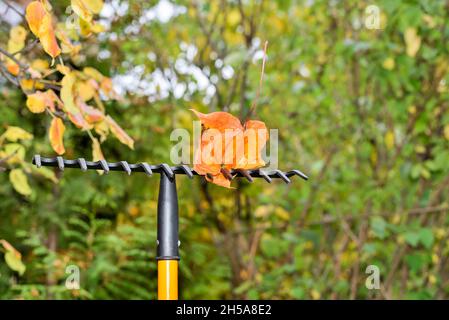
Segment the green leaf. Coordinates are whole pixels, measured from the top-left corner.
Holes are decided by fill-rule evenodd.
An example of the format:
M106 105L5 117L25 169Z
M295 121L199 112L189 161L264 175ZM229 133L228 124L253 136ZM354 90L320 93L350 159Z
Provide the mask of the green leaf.
M305 293L304 289L300 287L296 287L291 290L292 297L296 299L303 299L305 295Z
M410 254L405 257L405 260L410 269L415 272L421 270L428 262L428 256L424 254L420 253L415 253L417 254Z
M21 259L20 255L12 251L7 251L4 256L6 264L13 270L17 272L21 275L25 272L26 268Z
M406 232L404 236L406 242L413 247L415 247L418 245L420 238L420 236L418 232L410 231L408 232Z
M434 241L434 237L431 229L429 228L422 228L419 232L419 238L421 243L428 249L432 246Z
M381 217L373 217L371 220L371 227L373 232L378 238L383 239L388 236L387 228L387 224L385 220Z

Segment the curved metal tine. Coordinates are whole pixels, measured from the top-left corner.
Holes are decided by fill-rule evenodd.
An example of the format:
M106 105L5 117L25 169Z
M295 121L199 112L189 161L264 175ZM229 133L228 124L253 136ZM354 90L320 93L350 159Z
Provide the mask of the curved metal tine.
M275 173L276 171L276 175L278 175L284 182L288 184L292 182L291 181L281 170L276 170Z
M263 177L268 183L271 183L272 181L272 179L268 176L266 172L260 169L259 168L258 174L259 172L259 175Z
M249 174L247 170L240 169L236 170L243 175L241 176L244 176L249 182L253 182L254 181L250 174Z
M84 158L78 158L77 161L80 166L81 170L83 171L87 171L88 167L87 169L87 165L86 162Z
M153 172L149 164L145 162L141 162L143 163L140 163L140 165L148 176L150 176L154 173Z
M33 159L33 161L37 168L40 168L42 165L41 160L41 156L39 155L35 155Z
M307 175L306 175L302 172L299 170L296 169L289 171L288 174L297 175L304 179L304 180L308 180L309 179Z
M127 161L120 161L120 163L125 171L126 171L126 172L129 176L131 173L131 169Z
M64 171L65 163L64 165L64 160L61 156L57 156L56 159L57 160L58 168L62 171Z
M108 174L110 170L107 162L105 161L107 160L101 159L103 160L99 160L100 165L101 165L102 169L106 175L107 174Z
M221 168L221 172L228 180L232 180L233 179L233 175L232 174L229 170L225 168Z
M180 168L182 168L186 175L191 179L193 178L193 174L189 166L185 165L181 165Z
M166 164L164 163L160 165L160 166L168 177L171 179L174 177L174 173L171 168Z

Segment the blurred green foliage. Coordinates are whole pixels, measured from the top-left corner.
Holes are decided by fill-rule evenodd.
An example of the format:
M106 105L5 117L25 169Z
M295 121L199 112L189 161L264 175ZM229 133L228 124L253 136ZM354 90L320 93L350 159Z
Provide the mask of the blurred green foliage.
M184 299L204 298L293 299L411 299L448 298L449 155L448 68L449 7L446 1L292 1L137 1L107 1L108 12L102 16L109 25L105 33L89 38L75 67L92 65L113 78L118 86L125 89L123 101L106 103L107 110L135 140L134 152L114 139L101 144L106 160L146 161L150 163L169 162L170 133L173 128L191 128L190 107L205 112L223 110L244 117L256 94L260 74L261 42L269 41L265 79L256 117L266 122L268 128L279 128L280 169L300 168L310 176L310 182L295 180L292 184L236 181L230 191L194 178L194 182L179 176L181 259L180 297ZM10 183L7 169L0 173L0 239L5 239L21 253L26 270L20 275L0 258L0 298L47 299L154 299L156 291L155 246L158 179L135 174L128 177L119 172L104 176L67 169L56 184L33 174L28 178L33 193L27 197L16 192ZM45 134L50 119L34 115L27 111L23 94L5 81L1 81L0 134L9 126L19 126L34 134L34 139L24 143L27 160L34 154L53 155ZM66 157L91 157L90 139L68 123L65 137ZM81 290L65 289L65 267L76 264L81 270ZM368 290L365 285L367 265L379 266L380 290ZM367 29L365 7L375 4L380 10L380 29ZM51 1L61 20L70 1ZM2 20L0 39L4 48L10 26Z

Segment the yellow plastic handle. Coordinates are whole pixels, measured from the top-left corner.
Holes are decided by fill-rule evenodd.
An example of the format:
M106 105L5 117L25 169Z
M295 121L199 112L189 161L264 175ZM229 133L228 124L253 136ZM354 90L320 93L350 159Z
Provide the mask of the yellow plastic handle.
M158 300L178 300L178 260L158 260Z

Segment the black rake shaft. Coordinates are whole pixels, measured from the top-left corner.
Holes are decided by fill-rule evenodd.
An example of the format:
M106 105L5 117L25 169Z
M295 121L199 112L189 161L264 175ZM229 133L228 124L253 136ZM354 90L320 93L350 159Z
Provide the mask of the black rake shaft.
M177 174L184 174L191 178L195 175L199 175L196 171L186 165L170 166L164 163L156 165L151 165L145 162L135 164L131 164L126 161L112 162L107 162L106 160L92 161L87 161L83 158L71 160L65 159L60 156L52 158L42 157L36 154L33 158L32 163L38 167L44 166L57 167L62 171L66 168L77 168L86 171L90 169L95 170L103 170L106 174L110 171L124 171L129 175L133 172L142 172L150 176L154 173L164 173L168 178L172 179ZM249 182L253 182L253 178L262 178L271 184L273 178L280 178L286 183L291 183L290 178L296 175L305 180L309 180L307 176L299 170L292 170L285 172L278 170L272 170L256 169L250 170L234 169L227 173L234 177L245 177Z

